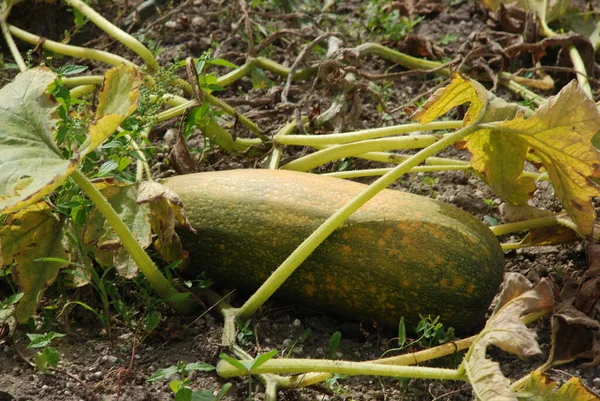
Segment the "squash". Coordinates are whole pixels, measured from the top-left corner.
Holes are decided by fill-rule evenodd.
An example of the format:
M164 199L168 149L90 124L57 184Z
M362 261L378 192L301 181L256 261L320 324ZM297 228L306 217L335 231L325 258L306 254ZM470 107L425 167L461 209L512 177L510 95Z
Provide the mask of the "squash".
M487 227L471 215L453 206L424 197L386 188L354 214L316 249L313 253L288 279L274 296L316 309L359 320L373 320L383 325L396 327L403 315L409 327L416 325L422 315L439 316L445 325L454 327L459 333L469 333L481 327L489 304L496 293L503 276L503 253L496 238ZM290 253L327 218L364 188L363 184L319 175L280 170L233 170L199 173L169 178L163 183L181 196L187 216L197 233L180 232L185 249L189 251L192 266L198 273L202 271L222 286L248 292L257 289Z

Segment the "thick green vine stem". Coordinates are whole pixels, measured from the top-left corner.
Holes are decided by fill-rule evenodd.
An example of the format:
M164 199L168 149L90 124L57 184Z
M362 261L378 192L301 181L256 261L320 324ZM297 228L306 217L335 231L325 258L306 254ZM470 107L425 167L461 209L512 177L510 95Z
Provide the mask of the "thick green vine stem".
M357 131L334 134L314 135L297 135L275 136L273 140L275 144L286 145L311 146L322 145L335 145L380 138L385 137L405 134L418 131L441 130L460 129L463 125L463 121L443 121L441 122L434 122L426 124L412 123Z
M239 316L244 319L248 319L258 308L264 304L268 299L309 255L339 226L365 203L382 190L398 179L409 170L433 155L479 129L479 124L474 124L452 133L430 146L420 151L400 164L391 171L378 179L330 217L305 240L277 269L250 298L239 310Z
M69 45L43 38L39 36L26 31L11 25L7 25L11 34L27 43L35 46L40 44L43 48L54 52L72 57L81 58L98 61L111 65L116 66L123 64L137 67L137 65L122 57L109 52L77 46Z
M97 26L109 35L126 46L138 55L146 64L148 68L148 72L152 74L158 71L159 67L158 63L152 52L136 39L110 22L81 0L64 0L68 5L78 10Z
M165 278L144 250L135 239L128 227L124 224L111 205L96 187L80 171L76 170L71 176L76 183L81 189L90 199L102 214L118 236L129 253L154 290L175 310L179 313L184 314L189 314L196 310L198 306L190 296L182 300L174 297L181 294L174 287L169 280Z
M0 2L0 27L6 43L9 47L10 51L13 56L18 67L21 72L25 71L27 68L26 64L23 59L12 37L5 19L9 12L9 8L7 7L6 2Z
M394 366L371 363L343 361L308 359L271 359L260 366L252 370L252 373L259 374L271 373L280 374L293 374L313 372L327 372L336 374L355 375L366 375L396 377L429 379L450 380L466 380L466 376L458 370L441 368L406 366ZM217 364L217 373L223 378L248 375L247 371L238 368L223 360ZM242 361L242 363L251 363L251 361Z
M315 168L331 161L348 157L367 152L405 149L426 148L444 137L444 133L440 135L425 135L413 136L393 137L373 139L363 141L331 146L293 161L282 166L282 169L298 171L309 171Z

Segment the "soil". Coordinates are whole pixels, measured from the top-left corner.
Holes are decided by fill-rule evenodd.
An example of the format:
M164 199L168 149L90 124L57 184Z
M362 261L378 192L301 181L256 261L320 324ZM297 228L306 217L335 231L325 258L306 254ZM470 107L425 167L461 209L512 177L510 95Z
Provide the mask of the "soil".
M47 295L36 329L66 332L67 336L53 342L61 357L58 370L45 374L29 364L36 350L27 349L27 334L36 327L20 327L11 339L0 339L0 401L7 400L163 400L174 399L167 381L148 382L147 378L160 369L182 362L205 362L215 365L224 349L220 346L222 329L219 317L210 313L197 317L174 316L165 308L160 326L145 337L132 327L136 319L126 320L115 312L110 339L106 330L91 313L77 307L64 321L56 318L56 302L51 299L65 294L54 288ZM256 338L246 338L245 347L254 355L276 348L282 356L341 359L358 361L375 359L396 346L394 331L380 329L371 322L357 322L323 314L302 307L271 301L260 310L251 327ZM211 48L214 54L239 65L245 60L248 46L238 1L190 0L183 5L176 0L129 30L149 43L158 43L162 49L159 59L162 66L189 56L196 57ZM389 34L365 31L365 1L337 2L329 13L319 11L320 1L301 2L293 15L271 5L276 1L252 1L258 6L250 12L254 22L256 44L264 39L263 31L288 30L259 54L291 67L303 46L324 31L340 31L348 48L369 41L377 41L392 48L401 48L407 44L389 39ZM331 82L313 84L312 80L291 85L289 106L278 102L285 80L266 72L264 89L247 77L217 95L251 118L271 136L294 116L294 105L298 105L305 115L313 109L327 110L331 102ZM281 391L280 400L472 400L470 386L463 383L369 377L348 377L306 389ZM414 103L429 95L442 82L431 75L406 75L395 81L379 82L374 95L366 78L358 78L360 117L344 116L343 131L403 123L414 108ZM490 34L496 28L482 7L469 1L429 2L438 12L424 13L413 33L437 46L447 59L452 59L475 41L474 33ZM447 172L442 174L419 174L403 177L394 187L435 198L455 205L475 215L483 221L502 220L498 207L500 200L477 177L460 172ZM579 278L587 268L582 245L576 244L529 248L507 252L505 270L523 273L534 282L549 276L560 285L565 278ZM9 20L13 24L56 39L73 24L67 9L40 2L24 2L16 6ZM549 350L549 321L543 320L536 324L544 355L524 361L496 350L489 352L500 363L506 376L516 380L544 362ZM200 163L200 170L262 167L266 159L264 153L232 155L216 148L205 151ZM158 150L153 168L155 176L174 174L165 159L169 151L168 130L178 125L176 120L158 126L150 136ZM112 51L138 61L132 54L88 24L73 39L73 43ZM580 377L593 390L600 391L600 371L596 368L583 369L575 363L549 371L560 383L572 376ZM226 400L263 399L265 389L254 380L249 387L248 379L234 379ZM192 387L217 392L227 381L212 372L193 372L190 377ZM92 4L101 13L122 26L128 12L139 4L135 1L119 7L112 3ZM360 61L360 70L372 73L396 72L404 70L373 55ZM550 186L541 184L532 203L555 212L561 209ZM322 167L319 171L373 167L369 162L348 160L349 164L333 163ZM318 63L327 47L323 44L317 51L309 52L302 66ZM293 148L285 151L282 163L306 153L307 149ZM330 350L331 335L339 330L342 341L337 349ZM459 357L453 356L438 362L438 366L454 366ZM77 294L91 304L99 302L83 289ZM442 155L466 159L464 151L450 150ZM99 63L77 60L79 64L89 65L92 71L103 69ZM202 146L202 137L197 135L190 140L190 146ZM251 136L236 123L234 133L240 136ZM507 99L516 100L514 95L499 88L498 93ZM131 300L137 296L136 287L131 285ZM144 315L143 304L133 314ZM42 55L36 49L31 58L38 59ZM330 132L336 127L322 127L323 132ZM3 46L5 62L9 54ZM392 7L404 2L390 2ZM518 239L507 237L504 242Z

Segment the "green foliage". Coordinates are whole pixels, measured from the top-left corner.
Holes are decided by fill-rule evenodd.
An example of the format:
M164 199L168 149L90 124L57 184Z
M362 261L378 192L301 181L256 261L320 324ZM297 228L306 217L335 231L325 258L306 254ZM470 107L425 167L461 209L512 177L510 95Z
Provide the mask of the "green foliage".
M413 31L416 26L424 17L418 17L414 20L407 17L401 16L398 9L391 9L393 4L385 0L370 0L365 10L366 18L366 27L371 33L382 36L386 39L393 41L397 41L402 39Z
M421 347L426 348L439 345L456 339L453 328L452 327L445 329L443 324L439 320L439 316L433 317L420 315L421 319L415 330L419 337L416 341Z
M189 363L179 362L177 364L157 371L146 381L150 382L167 380L174 375L178 375L180 379L170 380L169 387L175 395L175 401L220 401L228 392L231 388L231 383L226 383L220 390L217 395L213 395L213 391L203 390L194 390L189 387L191 383L190 376L190 372L199 371L205 372L214 370L215 366L202 362Z
M28 333L27 336L31 342L26 348L33 349L42 349L36 353L34 360L36 365L40 371L45 372L50 369L57 367L60 359L60 353L54 348L50 346L52 341L58 338L64 337L66 335L51 331L51 332L43 334L32 334Z
M342 336L341 332L337 331L331 335L329 343L328 353L330 358L335 358L336 351L337 351L341 343Z

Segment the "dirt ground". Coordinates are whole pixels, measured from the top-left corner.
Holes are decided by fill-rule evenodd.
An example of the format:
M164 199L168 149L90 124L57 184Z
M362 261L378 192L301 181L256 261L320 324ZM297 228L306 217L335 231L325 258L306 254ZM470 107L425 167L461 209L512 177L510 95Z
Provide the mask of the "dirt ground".
M21 327L12 340L0 340L0 401L19 400L73 401L99 399L140 401L174 399L167 380L152 383L145 380L156 371L183 361L216 364L220 353L221 320L211 313L198 317L167 316L140 344L135 331L117 321L113 325L113 340L109 341L103 328L91 314L79 309L71 314L68 328L56 321L51 329L69 334L54 343L62 358L56 373L44 374L24 362L35 353L25 348L28 342L25 334L32 328ZM354 322L292 305L271 301L261 309L252 326L255 337L246 345L253 354L278 348L280 355L316 358L330 357L358 361L375 359L394 346L395 332L377 329L371 322ZM148 43L158 43L163 49L158 61L165 66L177 58L196 57L211 47L216 55L239 65L245 60L247 47L238 1L189 0L184 3L176 0L158 14L152 15L130 30ZM409 51L408 44L365 30L365 1L338 1L326 12L319 11L325 2L310 0L302 3L293 15L267 5L272 2L252 2L262 5L250 11L257 26L256 43L264 39L260 29L285 30L281 37L263 49L262 55L288 66L292 65L305 44L325 31L341 31L347 48L369 41L377 41L389 47ZM463 383L366 377L348 377L307 389L282 391L279 400L399 400L404 401L472 400L470 386ZM426 39L448 60L458 56L483 33L491 36L497 28L480 6L470 1L453 0L444 3L431 1L433 12L421 10L422 19L412 33ZM346 118L343 131L397 124L406 121L411 107L442 82L429 75L408 75L391 82L379 82L373 94L364 78L360 92L360 118ZM395 185L399 189L411 191L450 203L475 215L483 221L501 220L498 205L500 201L477 177L459 172L448 172L441 174L419 174L405 177ZM278 102L285 80L266 72L266 86L254 85L250 76L217 95L250 117L271 135L294 117L294 109ZM581 243L560 246L542 247L511 251L506 254L506 271L521 272L533 281L550 276L560 285L564 278L579 278L587 267ZM65 10L39 1L16 6L10 19L13 24L53 38L59 38L63 29L69 29L72 18ZM537 326L544 355L524 361L496 350L490 352L509 378L519 378L545 361L549 347L549 321L540 321ZM204 153L200 170L262 167L266 155L230 155L217 148ZM311 81L292 85L290 93L291 104L300 104L304 114L317 105L324 111L331 103L331 91L325 84L318 84L311 93ZM172 174L164 158L170 149L164 134L178 122L171 121L158 126L150 136L159 151L152 170L158 177ZM575 363L549 372L560 382L574 376L581 377L590 388L600 392L600 371L596 368L582 369ZM123 48L88 25L74 39L76 43L111 51L131 57ZM254 381L250 390L246 379L235 379L226 400L262 399L264 388ZM211 371L191 374L192 388L217 391L227 382ZM125 16L139 3L129 1L127 11L113 3L92 4L104 15L124 27ZM374 56L361 60L360 68L371 73L397 72L403 69ZM534 205L555 211L560 209L551 188L541 184L534 198ZM330 337L337 330L343 335L340 346L330 356ZM309 54L302 65L307 67L321 58L325 47ZM305 153L304 148L286 150L284 161ZM363 161L351 161L347 168L364 168L372 165ZM444 154L465 159L463 151L451 150ZM458 358L449 357L440 362L444 366L452 366ZM517 97L500 88L497 92L513 101ZM339 164L332 163L320 169L327 172L339 168ZM238 126L236 134L248 137L248 132ZM85 62L93 70L103 68L95 63ZM201 145L202 139L196 136L190 143ZM32 7L35 18L27 19ZM36 50L30 57L42 57Z

